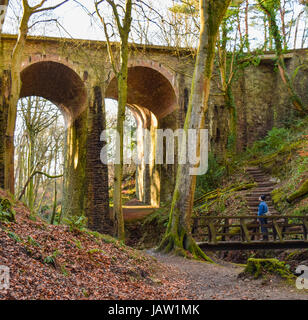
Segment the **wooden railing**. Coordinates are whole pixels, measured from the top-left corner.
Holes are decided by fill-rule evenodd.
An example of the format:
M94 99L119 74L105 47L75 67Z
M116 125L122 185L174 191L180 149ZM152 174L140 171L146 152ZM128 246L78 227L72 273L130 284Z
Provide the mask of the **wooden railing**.
M268 239L261 242L263 235L261 231L258 217L254 216L207 216L194 218L192 235L199 241L199 245L204 247L221 249L226 248L230 249L257 248L271 247L284 248L304 248L308 247L308 216L285 216L274 216L261 217L267 219L267 223L263 225L267 230Z

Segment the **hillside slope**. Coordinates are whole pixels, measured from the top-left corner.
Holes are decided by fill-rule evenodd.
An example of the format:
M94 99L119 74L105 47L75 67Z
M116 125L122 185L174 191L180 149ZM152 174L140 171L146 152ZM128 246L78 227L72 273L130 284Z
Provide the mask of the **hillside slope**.
M0 291L0 299L185 299L186 295L184 288L187 284L180 280L175 280L178 272L169 267L167 268L160 264L152 257L144 255L137 251L124 245L110 237L87 231L70 230L68 226L51 226L37 218L35 222L30 219L30 214L27 208L20 203L14 206L16 222L1 221L0 226L0 264L10 267L10 288L7 292ZM5 193L0 190L0 200L8 197Z

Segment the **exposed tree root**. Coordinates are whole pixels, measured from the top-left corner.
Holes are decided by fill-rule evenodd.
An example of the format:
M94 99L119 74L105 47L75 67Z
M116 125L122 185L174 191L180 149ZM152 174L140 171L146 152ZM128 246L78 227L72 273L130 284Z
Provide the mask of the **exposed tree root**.
M166 234L158 248L155 250L167 253L172 253L189 259L193 259L205 261L212 263L215 262L207 256L200 248L197 244L194 239L185 232L182 232L182 235L180 236L171 232Z

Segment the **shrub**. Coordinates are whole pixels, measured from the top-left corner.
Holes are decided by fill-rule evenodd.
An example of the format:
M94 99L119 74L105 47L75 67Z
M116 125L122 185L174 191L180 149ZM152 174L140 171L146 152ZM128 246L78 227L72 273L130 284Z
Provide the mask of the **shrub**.
M68 225L71 232L74 231L82 231L85 227L86 229L87 223L87 218L84 216L71 216L73 217L66 218L64 219L64 223Z
M9 237L17 242L22 242L21 238L16 234L14 232L10 231L7 232L9 233L7 233Z
M290 138L290 132L288 129L284 128L278 128L274 127L273 129L268 132L266 137L262 140L256 141L251 148L248 148L248 152L251 156L255 155L264 154L269 154L277 151L281 149L289 142Z
M0 202L0 221L5 222L15 222L15 213L12 207L12 206L11 202L7 199L1 199Z
M205 175L199 176L197 178L197 187L196 185L197 190L196 197L215 189L219 186L220 186L222 179L224 176L226 172L226 167L219 164L215 157L213 153L209 153L208 164L208 171Z
M54 266L55 268L56 266L56 257L61 253L57 250L56 250L51 254L53 255L50 255L46 257L45 256L44 262L45 264L49 264Z

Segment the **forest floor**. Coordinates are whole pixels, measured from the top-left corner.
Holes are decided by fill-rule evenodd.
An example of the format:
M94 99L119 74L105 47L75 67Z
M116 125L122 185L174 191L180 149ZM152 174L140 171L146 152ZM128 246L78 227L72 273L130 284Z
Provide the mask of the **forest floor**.
M176 270L158 262L155 258L129 247L109 236L103 235L84 229L72 229L67 225L54 226L46 223L38 217L31 216L29 211L22 203L18 202L13 205L16 213L16 222L0 221L0 266L9 267L10 281L8 290L0 290L0 300L85 300L112 300L183 299L187 299L188 294L184 288L188 286L177 274ZM0 200L9 197L0 189Z
M218 264L211 264L185 259L180 257L160 254L150 250L146 252L152 255L161 263L165 265L176 269L180 273L182 278L188 285L185 289L188 293L188 298L203 300L308 300L308 290L302 291L296 289L294 280L294 286L289 284L280 279L274 277L266 280L262 279L254 280L256 279L243 278L239 279L238 275L243 271L243 267L222 261L216 261Z
M29 210L22 204L18 202L13 205L16 213L16 221L11 223L5 222L0 223L0 264L10 268L10 290L0 292L0 299L8 300L35 299L43 300L90 299L125 300L139 299L143 300L152 299L187 299L191 300L254 299L297 299L308 299L308 293L297 290L294 285L288 285L284 282L275 278L265 280L239 279L238 275L243 271L243 267L219 260L216 264L204 263L167 255L161 255L150 250L146 252L134 249L108 236L101 235L85 230L71 230L67 225L55 226L49 225L38 217L34 219L30 215ZM6 198L6 194L0 190L0 198Z

